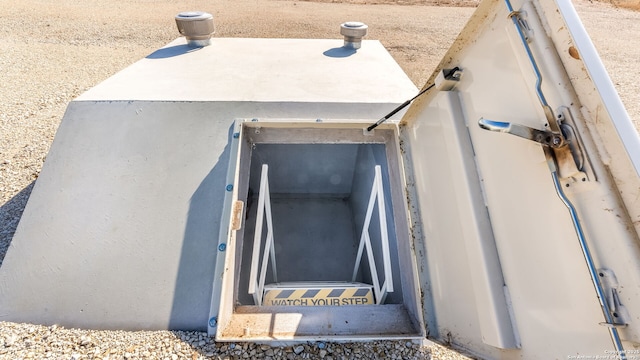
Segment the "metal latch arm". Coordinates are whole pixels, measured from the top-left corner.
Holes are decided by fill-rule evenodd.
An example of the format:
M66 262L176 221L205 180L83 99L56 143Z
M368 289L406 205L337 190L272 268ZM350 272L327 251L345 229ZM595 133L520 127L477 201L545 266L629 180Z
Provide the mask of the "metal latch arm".
M540 130L519 124L513 124L509 122L502 122L481 118L478 123L481 128L490 131L507 133L513 135L529 140L533 141L552 148L559 148L566 144L566 141L563 135L549 131Z

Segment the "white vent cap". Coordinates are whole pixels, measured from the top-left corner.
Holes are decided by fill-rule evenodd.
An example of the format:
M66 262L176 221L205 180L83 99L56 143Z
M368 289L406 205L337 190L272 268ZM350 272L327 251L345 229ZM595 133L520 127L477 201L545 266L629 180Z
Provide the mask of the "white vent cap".
M213 15L205 12L197 11L190 11L186 12L180 12L175 18L179 33L186 37L189 46L200 47L210 45L210 38L214 31Z

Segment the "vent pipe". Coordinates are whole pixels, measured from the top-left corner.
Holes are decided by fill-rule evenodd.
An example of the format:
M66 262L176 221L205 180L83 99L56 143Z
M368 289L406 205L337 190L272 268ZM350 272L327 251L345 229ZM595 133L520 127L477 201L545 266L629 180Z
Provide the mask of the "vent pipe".
M362 39L367 33L368 27L365 23L352 21L341 24L341 28L340 32L344 37L344 48L359 49L361 46Z

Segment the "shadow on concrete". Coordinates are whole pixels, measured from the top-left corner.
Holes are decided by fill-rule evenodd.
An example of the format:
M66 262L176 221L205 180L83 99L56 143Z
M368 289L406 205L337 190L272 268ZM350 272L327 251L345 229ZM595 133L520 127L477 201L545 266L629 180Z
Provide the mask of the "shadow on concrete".
M226 145L218 160L191 197L176 281L171 314L169 321L169 329L178 330L193 330L206 331L207 327L217 254L218 239L220 226L224 226L221 222L229 160L233 126L230 126ZM195 329L193 324L202 324Z
M30 195L36 181L33 181L7 202L0 207L0 266L1 266L16 230Z
M345 58L357 53L357 50L356 50L352 48L340 47L336 47L338 48L333 48L323 52L323 55L330 57L337 58Z
M159 49L147 56L146 58L151 59L161 59L173 57L193 52L197 51L201 49L201 47L191 47L185 44L181 45L178 45Z

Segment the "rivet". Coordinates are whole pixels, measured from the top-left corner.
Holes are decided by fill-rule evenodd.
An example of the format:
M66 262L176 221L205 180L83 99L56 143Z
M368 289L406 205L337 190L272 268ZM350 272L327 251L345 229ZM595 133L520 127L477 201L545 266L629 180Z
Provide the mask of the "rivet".
M221 250L221 252L226 250L226 243L221 243L220 245L219 243L218 249L220 252Z
M233 190L233 186L232 184L228 184L226 187L226 191L231 191Z

